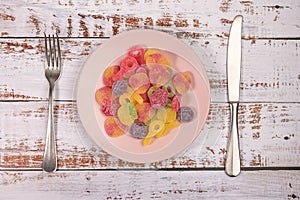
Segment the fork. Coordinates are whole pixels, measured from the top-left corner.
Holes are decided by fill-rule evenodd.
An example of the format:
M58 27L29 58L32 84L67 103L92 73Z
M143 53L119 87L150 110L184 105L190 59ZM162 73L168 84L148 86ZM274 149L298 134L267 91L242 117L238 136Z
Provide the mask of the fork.
M49 83L49 100L48 119L47 132L45 148L42 166L45 172L55 172L57 168L57 156L55 132L54 128L53 107L53 92L56 80L60 77L61 71L61 56L59 40L57 33L56 36L52 35L47 37L45 33L45 75Z

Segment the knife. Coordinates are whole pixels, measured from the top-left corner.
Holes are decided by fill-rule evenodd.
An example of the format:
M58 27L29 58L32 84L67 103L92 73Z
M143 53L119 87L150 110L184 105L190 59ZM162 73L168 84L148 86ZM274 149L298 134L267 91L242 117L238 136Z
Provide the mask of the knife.
M242 16L239 15L235 17L231 26L229 37L227 55L227 68L228 90L228 100L230 104L231 118L231 125L228 140L227 149L227 153L225 167L225 171L228 176L232 176L234 177L240 175L240 157L239 142L238 123L237 119L238 115L239 98L240 90L240 78L241 56L241 42L242 20Z

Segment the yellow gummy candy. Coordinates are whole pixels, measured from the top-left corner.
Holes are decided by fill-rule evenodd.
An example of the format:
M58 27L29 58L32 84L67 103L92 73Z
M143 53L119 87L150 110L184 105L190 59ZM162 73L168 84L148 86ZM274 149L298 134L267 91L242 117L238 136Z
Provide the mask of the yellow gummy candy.
M144 100L143 99L140 94L139 94L136 92L134 92L132 96L135 101L139 104L142 104Z
M152 49L148 49L144 54L144 60L148 60L146 59L151 55L156 54L159 52L157 51Z
M170 130L179 126L180 124L181 123L177 120L174 121L170 123L166 123L164 128L163 131L160 132L155 135L155 137L162 137L166 135Z
M149 132L147 136L146 137L146 138L155 136L158 133L164 129L165 125L165 123L163 121L159 120L153 120L155 121L151 121L151 123L149 125Z
M127 93L122 94L119 98L119 103L122 105L126 104L131 101L131 97L132 95L126 92Z
M160 108L162 109L158 109L156 113L156 117L157 119L162 121L165 122L166 122L167 116L167 112L165 108Z
M143 141L143 145L146 146L150 144L153 138L154 137L146 137Z
M175 119L176 121L176 112L171 108L167 108L166 111L166 123L169 123L174 121Z
M163 108L158 110L157 111L156 115L157 119L158 119L165 122L165 123L169 123L175 120L176 120L176 112L171 108L166 108L168 109Z

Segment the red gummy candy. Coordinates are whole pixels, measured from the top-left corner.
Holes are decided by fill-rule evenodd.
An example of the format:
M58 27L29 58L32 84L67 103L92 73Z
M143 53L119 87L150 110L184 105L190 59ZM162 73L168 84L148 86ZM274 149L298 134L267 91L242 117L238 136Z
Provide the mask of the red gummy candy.
M111 108L111 106L107 105L102 105L101 108L102 113L106 116L113 116Z
M133 47L129 49L128 54L130 56L135 58L140 65L145 64L144 57L145 50L142 47L138 46L133 46Z
M150 97L150 101L151 105L155 108L159 108L165 106L168 102L168 91L164 89L159 89L155 91L154 91Z
M122 58L120 65L121 71L125 72L125 73L131 70L135 70L139 65L137 60L134 57L130 56L126 56L123 60Z
M180 107L180 102L178 97L176 96L174 96L172 100L171 107L176 113L179 109Z

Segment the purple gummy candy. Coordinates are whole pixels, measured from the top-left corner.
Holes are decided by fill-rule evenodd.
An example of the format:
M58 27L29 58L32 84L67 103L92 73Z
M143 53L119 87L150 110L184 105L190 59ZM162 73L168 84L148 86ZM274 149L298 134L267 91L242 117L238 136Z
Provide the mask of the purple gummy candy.
M144 123L140 122L135 122L137 123L133 123L130 128L129 133L130 133L132 137L139 139L145 138L146 137L148 133L148 129L146 125Z
M180 107L180 108L177 113L177 120L182 123L184 123L192 121L194 117L194 111L189 107Z
M119 80L115 82L112 87L112 94L115 96L120 96L126 92L127 91L128 85L126 81L124 80Z
M114 116L116 116L119 108L121 107L119 106L121 106L119 102L119 98L115 98L112 102L111 109L111 114Z

